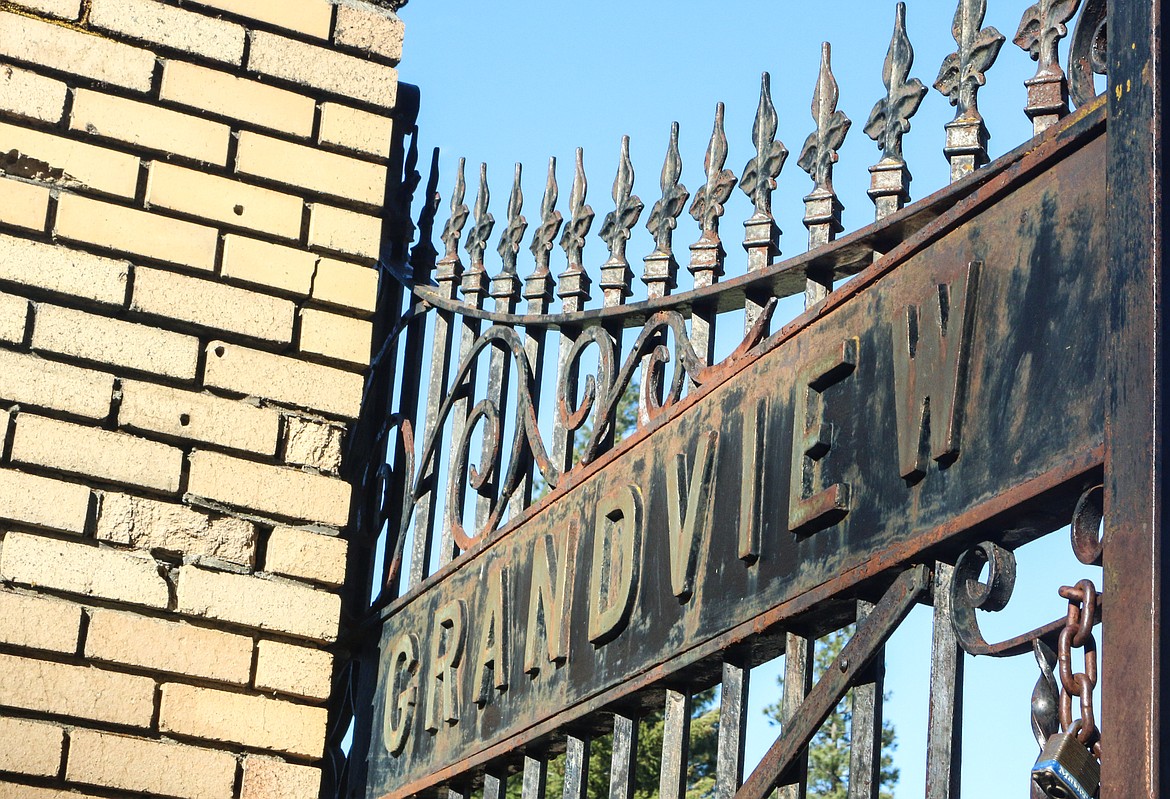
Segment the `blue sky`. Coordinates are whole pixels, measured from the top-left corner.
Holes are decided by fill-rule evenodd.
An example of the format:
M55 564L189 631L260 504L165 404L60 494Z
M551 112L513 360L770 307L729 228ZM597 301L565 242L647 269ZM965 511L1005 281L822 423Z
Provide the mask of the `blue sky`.
M806 249L802 199L813 184L795 163L804 139L813 129L810 106L823 41L831 41L841 108L853 121L834 175L848 232L872 221L867 167L878 160L879 150L862 130L874 103L885 93L880 77L894 18L894 2L883 0L792 2L788 0L725 0L715 3L656 0L573 2L521 0L487 4L455 0L415 0L399 13L407 26L400 80L421 87L420 137L425 165L432 147L441 147L442 226L458 157L468 159L468 205L472 204L478 163L487 162L497 227L488 252L491 257L503 228L514 163L524 163L525 214L534 230L549 156L557 157L562 212L566 214L575 147L584 147L590 203L598 214L585 258L591 265L603 262L606 249L595 233L608 209L622 135L630 135L636 192L649 209L659 197L658 181L672 120L681 123L682 181L692 192L703 184L702 164L717 101L725 102L730 153L727 166L738 173L753 154L751 128L758 101L761 71L770 71L781 139L791 152L773 202L785 256ZM995 661L967 657L963 791L969 795L1026 795L1029 770L1038 752L1029 727L1028 702L1037 673L1031 657ZM889 646L886 714L897 727L899 745L894 758L902 774L897 797L923 794L931 616L928 608L918 608L900 628ZM982 618L988 639L1008 637L1064 615L1057 588L1089 576L1100 584L1100 570L1079 565L1069 550L1067 533L1060 532L1020 549L1018 591L1006 611ZM1009 37L979 99L990 130L992 157L1010 150L1031 136L1022 81L1034 73L1034 64L1011 42L1027 0L991 0L985 22ZM932 88L904 141L916 200L943 186L947 179L942 127L954 114L944 97ZM910 0L907 27L917 56L911 74L932 85L944 57L956 48L949 31L955 3L941 0ZM761 711L777 698L775 662L753 672L748 757L749 770L776 736ZM730 275L743 269L740 222L749 215L747 198L737 189L723 222ZM652 247L644 215L628 248L636 273ZM686 215L675 234L679 253L698 236ZM519 274L531 272L525 239ZM559 248L553 255L553 274L564 268ZM689 276L682 270L679 291L689 287ZM725 353L736 343L728 339L719 343ZM498 270L498 261L489 257L489 273Z

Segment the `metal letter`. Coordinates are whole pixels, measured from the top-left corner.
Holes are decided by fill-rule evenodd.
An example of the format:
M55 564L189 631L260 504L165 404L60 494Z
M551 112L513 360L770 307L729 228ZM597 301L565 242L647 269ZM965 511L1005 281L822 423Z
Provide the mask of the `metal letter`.
M668 508L668 536L672 593L681 601L686 601L693 593L694 571L700 541L707 536L713 505L711 499L718 434L715 430L699 438L695 461L695 474L688 487L687 476L687 459L685 453L678 453L672 468L667 468Z
M748 565L753 564L760 555L761 502L766 462L762 455L766 450L767 400L760 398L754 409L745 412L743 436L741 446L742 462L738 557Z
M937 301L905 309L905 337L896 334L893 348L900 475L914 483L925 477L928 455L944 467L958 458L971 334L974 328L980 262L971 262L962 278L952 284L937 285Z
M482 628L477 651L473 689L476 695L474 700L481 708L491 701L494 689L502 692L508 689L509 616L508 567L498 561L489 572L485 612L487 616Z
M789 530L801 534L813 533L839 522L849 511L849 485L837 482L818 491L818 463L831 449L835 426L824 421L823 391L851 375L857 365L859 342L855 336L843 342L838 352L823 356L804 368L798 381L794 406L794 440L790 487Z
M614 639L626 627L633 607L640 568L640 557L643 534L643 505L641 491L635 484L618 487L603 497L597 509L590 591L592 599L589 617L589 640L598 647Z
M409 736L418 694L418 639L414 634L404 633L397 639L391 658L389 689L384 712L383 731L385 746L389 753L396 756L401 753Z
M460 707L460 684L458 671L461 664L466 634L466 603L462 600L454 600L441 607L435 617L431 643L431 666L434 679L439 684L433 687L427 704L426 729L430 732L437 732L442 721L452 725L458 723Z
M542 637L546 643L547 662L560 664L566 661L569 648L569 626L579 533L579 522L575 519L570 521L559 550L553 535L547 533L536 541L533 548L532 577L528 610L524 660L524 672L533 675L538 674L545 659L538 654Z

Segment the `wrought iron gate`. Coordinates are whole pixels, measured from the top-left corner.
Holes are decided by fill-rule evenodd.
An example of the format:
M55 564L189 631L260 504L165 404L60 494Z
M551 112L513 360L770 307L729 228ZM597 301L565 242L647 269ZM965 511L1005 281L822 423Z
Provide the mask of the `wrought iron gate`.
M802 796L807 742L848 689L855 689L850 796L878 796L884 642L916 602L934 606L927 796L957 796L963 653L997 657L1034 653L1042 669L1032 701L1037 741L1069 730L1102 761L1102 797L1156 796L1161 785L1161 433L1161 158L1159 5L1150 2L1043 0L1027 8L1014 41L1038 60L1025 107L1037 136L989 164L977 94L1006 37L983 23L985 0L959 0L952 31L956 44L934 84L957 109L945 132L952 183L912 205L901 137L928 89L911 74L913 54L899 3L880 98L864 128L882 152L870 171L876 222L844 237L832 171L850 122L839 109L827 44L813 98L814 129L795 160L813 181L804 205L809 250L781 261L770 198L786 161L765 74L752 136L756 151L738 176L731 169L720 107L705 158L706 183L691 196L681 184L677 128L664 158L660 197L645 216L656 247L643 259L646 300L627 304L634 276L625 245L646 206L632 193L633 167L624 146L600 235L607 247L595 308L585 246L595 220L579 156L565 207L552 163L529 244L535 268L521 280L519 258L527 230L518 171L499 243L500 271L490 278L485 256L493 229L482 170L471 209L462 163L447 200L440 252L432 243L439 207L437 161L431 167L413 249L409 204L418 182L416 131L406 152L398 218L390 221L379 317L381 347L368 382L365 415L348 459L364 487L351 548L345 667L339 672L332 711L332 789L337 796L502 795L507 775L519 773L524 797L543 796L548 755L565 752L565 799L583 797L591 735L612 729L611 797L631 795L638 715L650 707L666 708L660 795L685 794L690 694L721 684L717 796ZM997 644L984 640L975 612L1001 609L1012 593L1015 548L1070 523L1076 557L1105 567L1103 593L1087 582L1069 587L1069 617ZM783 733L751 775L742 774L748 670L780 652L786 657ZM751 198L743 271L728 278L722 207L736 187ZM857 630L828 673L812 685L812 641L851 622ZM1111 610L1099 631L1119 654L1103 681L1109 715L1094 723L1094 627ZM693 287L679 294L675 239L687 202L699 231L685 258ZM715 331L732 315L744 325L742 344L715 363ZM804 294L806 312L777 330L772 320L778 298ZM636 391L636 431L620 440L615 414ZM1094 90L1094 72L1109 77L1104 97ZM1085 671L1074 672L1074 649L1084 649ZM553 278L557 244L565 267Z

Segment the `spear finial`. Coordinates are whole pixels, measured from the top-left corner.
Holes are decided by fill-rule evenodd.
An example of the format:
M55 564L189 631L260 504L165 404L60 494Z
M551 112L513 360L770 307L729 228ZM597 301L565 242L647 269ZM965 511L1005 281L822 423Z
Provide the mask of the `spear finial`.
M586 238L595 216L593 209L585 203L587 184L583 163L583 148L577 148L575 175L570 197L570 220L565 226L560 242L567 255L567 268L559 277L559 287L558 294L562 299L565 311L580 310L589 297L590 280L582 265L583 253Z
M959 0L952 26L952 34L958 46L957 50L945 58L933 87L945 94L956 109L955 119L947 125L947 141L944 151L950 161L952 181L957 180L988 161L986 146L990 136L977 106L978 90L986 81L985 73L995 61L1006 38L993 27L982 27L986 9L986 0Z
M450 204L451 211L450 216L445 224L441 238L445 246L445 253L441 261L449 263L459 261L458 246L464 226L469 216L469 210L464 202L466 189L465 176L465 158L460 158Z

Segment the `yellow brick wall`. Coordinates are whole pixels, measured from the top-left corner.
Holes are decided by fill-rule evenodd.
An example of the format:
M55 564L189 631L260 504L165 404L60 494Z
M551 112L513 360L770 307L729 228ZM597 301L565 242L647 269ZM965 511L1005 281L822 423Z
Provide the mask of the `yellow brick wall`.
M345 562L351 488L340 476L342 453L359 411L370 356L383 199L386 191L403 26L392 12L354 0L0 0L0 797L18 799L169 796L179 799L309 799L318 793Z

